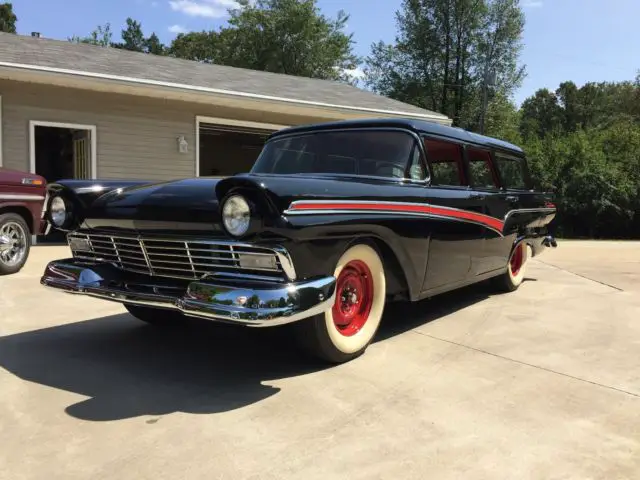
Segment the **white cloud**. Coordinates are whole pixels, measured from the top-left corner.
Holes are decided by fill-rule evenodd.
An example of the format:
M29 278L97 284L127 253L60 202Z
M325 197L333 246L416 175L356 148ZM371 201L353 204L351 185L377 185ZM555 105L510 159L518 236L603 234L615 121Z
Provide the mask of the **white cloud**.
M228 10L231 9L240 8L240 5L234 0L170 0L169 3L173 11L178 11L189 16L211 18L222 18L228 16Z
M364 78L365 74L362 68L358 67L354 69L346 69L345 68L344 73L350 77L357 80L361 80Z
M527 8L539 8L543 6L544 2L541 0L523 0L522 5L522 7Z
M168 31L175 34L184 33L188 32L187 31L187 29L183 26L177 24L169 27L168 26Z

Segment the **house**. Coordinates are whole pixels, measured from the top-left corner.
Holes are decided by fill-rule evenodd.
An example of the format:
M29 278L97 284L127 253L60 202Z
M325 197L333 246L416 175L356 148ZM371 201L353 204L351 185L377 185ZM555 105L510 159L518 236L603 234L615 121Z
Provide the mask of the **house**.
M0 33L0 166L41 174L49 181L65 178L107 178L164 180L204 175L228 175L249 170L267 134L282 127L324 121L371 117L413 117L444 124L452 123L446 116L419 108L341 83L242 69L56 40Z

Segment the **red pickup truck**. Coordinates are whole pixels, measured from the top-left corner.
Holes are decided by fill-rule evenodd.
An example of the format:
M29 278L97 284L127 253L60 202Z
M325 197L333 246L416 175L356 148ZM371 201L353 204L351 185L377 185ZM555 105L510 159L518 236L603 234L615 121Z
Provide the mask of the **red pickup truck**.
M46 223L42 218L43 208L46 198L46 181L43 177L33 174L0 168L0 276L17 272L25 265L29 254L31 243L31 236L42 234Z

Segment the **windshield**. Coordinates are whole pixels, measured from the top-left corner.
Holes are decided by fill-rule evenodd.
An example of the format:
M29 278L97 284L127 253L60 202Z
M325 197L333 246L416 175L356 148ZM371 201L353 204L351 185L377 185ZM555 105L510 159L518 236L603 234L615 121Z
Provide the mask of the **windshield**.
M302 174L306 173L347 174L403 178L407 177L410 162L420 164L420 152L413 137L406 132L394 131L338 131L316 132L279 138L269 141L264 147L253 168L251 173Z

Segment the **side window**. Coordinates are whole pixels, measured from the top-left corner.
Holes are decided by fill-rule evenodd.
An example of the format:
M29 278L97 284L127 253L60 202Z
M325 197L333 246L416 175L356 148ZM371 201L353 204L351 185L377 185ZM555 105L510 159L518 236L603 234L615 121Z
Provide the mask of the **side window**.
M425 139L425 145L427 153L428 162L433 173L432 178L432 185L438 185L461 186L466 184L462 167L462 147L457 144L439 140Z
M496 166L500 174L502 181L504 187L508 189L519 189L526 190L527 188L524 172L524 167L521 161L515 158L502 156L498 154L495 158Z
M488 151L475 148L467 148L467 155L469 166L469 179L470 183L473 187L494 189L498 187L497 179L494 175L492 169L491 155Z

